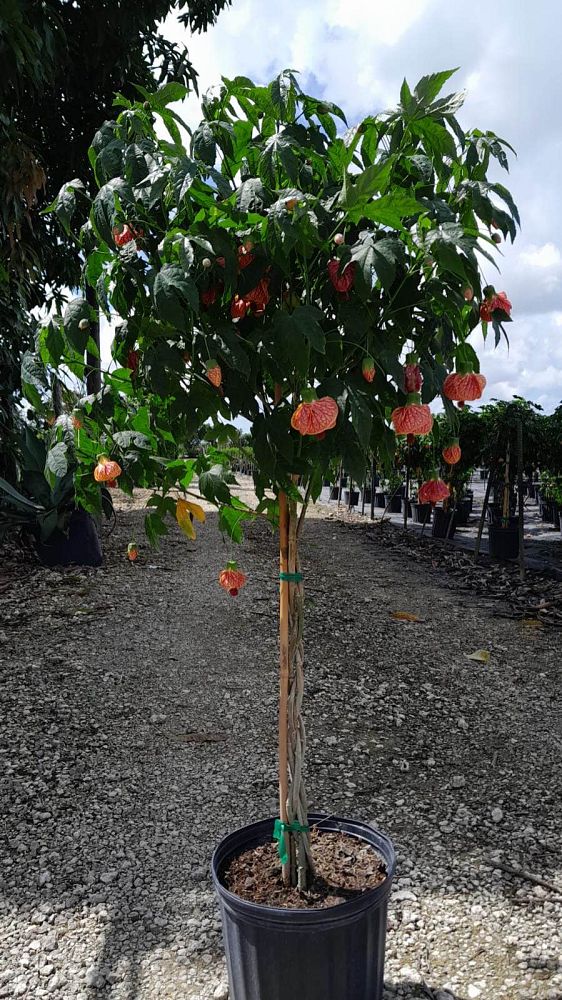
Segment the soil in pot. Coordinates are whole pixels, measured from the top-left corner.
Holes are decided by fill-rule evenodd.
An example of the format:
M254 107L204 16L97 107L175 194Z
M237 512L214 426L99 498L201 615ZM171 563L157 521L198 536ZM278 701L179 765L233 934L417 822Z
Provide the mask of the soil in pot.
M316 829L311 832L311 848L315 869L315 879L309 890L305 894L283 883L277 846L274 842L256 846L234 857L223 874L223 882L226 888L241 898L262 905L295 909L324 908L348 901L381 884L386 879L386 864L371 846L357 838L341 832L320 831Z

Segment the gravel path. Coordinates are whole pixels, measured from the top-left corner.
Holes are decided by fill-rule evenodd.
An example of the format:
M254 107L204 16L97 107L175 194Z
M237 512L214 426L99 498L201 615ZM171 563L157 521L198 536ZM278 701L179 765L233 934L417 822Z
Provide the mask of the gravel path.
M239 557L250 583L236 601L219 591L215 578L228 555L211 514L194 545L172 530L156 554L141 546L141 562L131 567L123 557L128 539L142 538L141 513L129 504L122 509L102 570L61 572L17 567L22 577L0 580L1 791L0 997L106 998L113 1000L191 1000L226 998L218 916L209 879L209 858L216 840L235 826L276 812L276 546L265 525L253 525ZM303 549L307 599L308 785L313 808L374 821L392 836L398 849L398 875L390 911L387 956L387 995L439 1000L562 999L560 800L559 634L492 617L489 602L461 591L440 570L376 544L372 528L342 523L320 510L308 522ZM512 875L493 864L524 868L554 888ZM483 647L492 654L487 665L465 655ZM396 610L414 613L421 621L394 620Z

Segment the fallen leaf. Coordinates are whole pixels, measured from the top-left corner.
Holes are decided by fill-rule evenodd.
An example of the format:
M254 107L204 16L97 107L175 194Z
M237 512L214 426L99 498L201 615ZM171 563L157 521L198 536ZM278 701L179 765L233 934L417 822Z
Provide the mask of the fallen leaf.
M490 659L490 652L484 649L480 649L470 654L465 654L468 659L484 663L488 663Z
M526 628L533 629L543 629L543 622L537 619L530 618L528 619L523 619L522 623Z
M395 611L391 613L391 617L396 620L401 621L416 622L420 622L424 620L415 614L409 612L403 611Z
M183 733L178 733L170 734L170 738L179 743L216 743L226 741L226 736L224 733L212 732L185 732Z

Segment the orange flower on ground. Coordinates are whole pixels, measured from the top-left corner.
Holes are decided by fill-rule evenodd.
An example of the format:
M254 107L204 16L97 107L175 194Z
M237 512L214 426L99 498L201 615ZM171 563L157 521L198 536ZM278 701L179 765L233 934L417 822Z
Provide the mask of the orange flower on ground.
M127 557L129 561L133 562L138 559L138 550L137 543L133 541L128 543L127 552Z
M207 377L211 384L217 388L221 387L222 379L222 371L220 366L215 359L211 359L206 363Z
M229 561L225 569L220 572L218 580L221 587L225 590L233 597L237 596L240 590L246 583L247 578L245 574L238 569L236 561Z
M433 417L429 405L416 402L409 402L405 406L394 409L391 415L391 420L396 434L401 435L424 435L431 431L433 424Z
M193 520L195 518L201 523L205 523L205 513L202 507L198 504L180 497L176 503L176 519L183 533L190 539L194 540L196 536Z
M448 498L450 494L449 489L445 482L438 477L437 473L434 473L433 477L421 484L418 493L418 501L420 504L429 503L433 505Z
M447 464L452 465L458 463L461 457L461 450L458 439L453 439L442 451L443 458Z
M459 401L459 408L463 408L466 401L473 401L480 398L486 385L486 379L484 375L473 373L451 373L446 378L443 387L443 394L453 401Z
M367 356L363 359L362 366L362 376L368 383L372 383L374 379L376 374L376 370L374 360L371 356Z
M94 479L98 482L102 482L106 483L116 479L122 474L122 469L116 461L111 460L105 455L100 455L98 458L98 462L94 470Z
M291 427L304 436L317 436L333 429L337 421L339 412L338 403L332 398L328 396L319 399L303 400L291 416Z

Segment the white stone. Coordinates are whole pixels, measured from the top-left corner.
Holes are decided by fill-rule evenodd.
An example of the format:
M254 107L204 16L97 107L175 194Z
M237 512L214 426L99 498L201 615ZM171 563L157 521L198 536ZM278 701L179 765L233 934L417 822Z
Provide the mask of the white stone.
M213 1000L228 1000L229 996L229 989L227 983L219 983L215 989L213 995Z
M500 823L503 818L503 812L501 808L497 807L491 811L491 816L493 823Z

